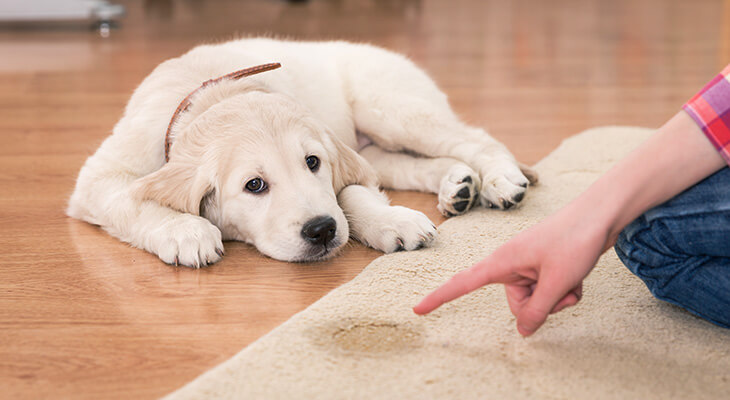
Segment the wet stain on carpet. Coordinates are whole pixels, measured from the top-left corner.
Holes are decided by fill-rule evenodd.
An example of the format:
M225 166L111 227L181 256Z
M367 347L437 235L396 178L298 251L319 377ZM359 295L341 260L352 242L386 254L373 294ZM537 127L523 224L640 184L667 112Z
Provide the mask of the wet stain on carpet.
M346 354L381 356L412 350L423 345L423 335L419 327L412 324L383 321L353 320L349 319L318 327L315 331L315 343L320 346L325 346Z

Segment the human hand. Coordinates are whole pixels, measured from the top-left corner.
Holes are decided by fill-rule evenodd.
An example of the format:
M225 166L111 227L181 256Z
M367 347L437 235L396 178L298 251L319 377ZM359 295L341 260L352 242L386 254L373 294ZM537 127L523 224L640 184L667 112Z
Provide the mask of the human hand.
M474 266L457 274L447 282L427 296L413 310L420 315L427 314L442 305L487 284L504 283L510 309L517 319L517 329L522 336L529 336L539 329L549 315L579 302L582 296L582 282L592 269L601 253L611 245L607 231L589 219L581 218L575 210L564 210L516 236Z

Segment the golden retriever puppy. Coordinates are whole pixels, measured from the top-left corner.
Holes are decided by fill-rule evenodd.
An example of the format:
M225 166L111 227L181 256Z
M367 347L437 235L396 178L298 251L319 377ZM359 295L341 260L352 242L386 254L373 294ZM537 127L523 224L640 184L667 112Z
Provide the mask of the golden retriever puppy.
M289 261L314 261L333 256L351 237L384 252L416 249L432 244L437 229L423 213L399 206L390 206L380 187L438 193L440 211L450 217L467 211L476 204L506 209L521 201L529 182L536 179L533 172L519 165L505 147L481 129L465 125L453 113L445 96L421 70L403 56L369 45L340 42L296 42L267 39L244 39L216 45L202 45L182 56L162 63L137 88L112 133L82 167L67 211L70 216L99 225L115 237L159 256L166 263L199 267L216 262L223 256L223 240L245 241L272 258ZM281 62L281 69L274 65L244 69L271 62Z

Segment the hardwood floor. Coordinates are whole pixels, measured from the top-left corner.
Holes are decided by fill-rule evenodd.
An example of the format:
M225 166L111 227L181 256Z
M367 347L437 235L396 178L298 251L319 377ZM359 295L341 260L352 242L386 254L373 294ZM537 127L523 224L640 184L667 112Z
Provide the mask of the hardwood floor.
M612 124L656 127L673 114L681 104L730 61L729 3L721 0L672 1L590 0L533 1L467 0L316 0L295 4L277 0L223 1L114 1L125 5L129 14L107 40L75 26L0 29L0 252L0 398L152 398L162 396L226 359L336 287L351 279L380 253L351 243L343 255L326 263L288 264L268 259L241 243L226 243L227 255L222 262L203 270L169 267L150 254L128 247L97 228L64 216L64 208L80 166L110 132L135 86L160 62L183 52L198 43L224 40L242 35L274 35L306 39L336 38L372 42L407 54L430 73L450 97L455 110L469 122L485 126L526 164L538 161L566 137L590 127ZM436 196L416 193L391 193L395 202L424 211L438 224L444 220L435 211Z

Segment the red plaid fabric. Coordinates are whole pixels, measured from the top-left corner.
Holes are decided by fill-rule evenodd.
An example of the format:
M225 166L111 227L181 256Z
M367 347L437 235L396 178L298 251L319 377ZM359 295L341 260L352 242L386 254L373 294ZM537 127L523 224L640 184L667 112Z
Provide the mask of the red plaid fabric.
M713 79L698 93L682 107L697 123L728 164L730 165L730 67L729 64L722 72Z

